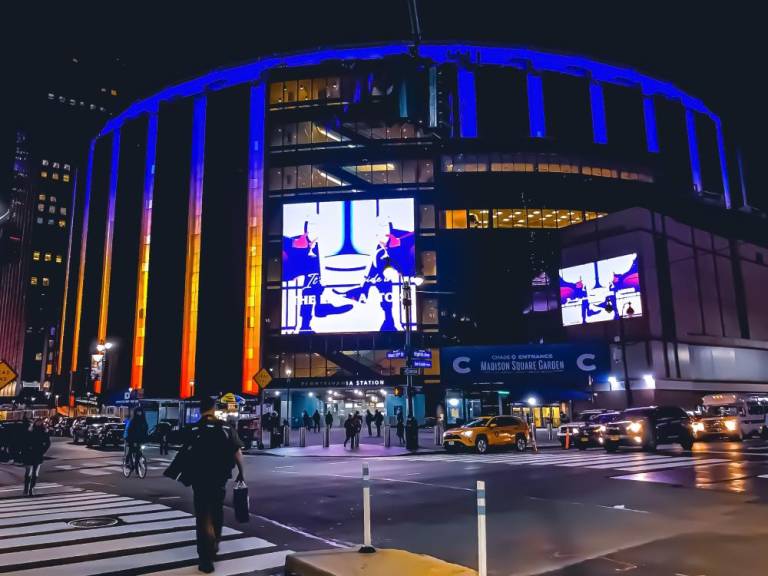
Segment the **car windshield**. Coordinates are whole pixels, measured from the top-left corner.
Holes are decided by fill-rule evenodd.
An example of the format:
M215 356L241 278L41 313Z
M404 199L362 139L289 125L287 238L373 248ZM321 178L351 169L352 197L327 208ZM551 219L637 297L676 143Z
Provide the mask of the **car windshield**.
M490 419L491 418L481 418L474 420L466 424L465 427L471 428L478 427L483 427L487 425Z
M617 420L621 414L617 412L618 413L613 413L601 414L594 418L592 422L600 424L605 424Z
M630 409L626 410L621 415L626 418L637 417L650 417L654 412L654 408L638 408L634 409Z
M721 405L717 406L707 405L702 407L702 417L713 417L734 416L738 416L738 407L735 405Z

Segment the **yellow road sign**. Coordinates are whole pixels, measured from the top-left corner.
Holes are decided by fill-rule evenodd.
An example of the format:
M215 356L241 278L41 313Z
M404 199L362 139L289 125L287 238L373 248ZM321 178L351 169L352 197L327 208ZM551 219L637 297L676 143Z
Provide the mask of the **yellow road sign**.
M253 381L260 386L259 387L263 389L267 387L272 380L272 377L266 369L262 368L258 373L253 376Z
M0 388L2 388L14 381L17 377L16 372L12 369L8 363L3 360L0 360Z

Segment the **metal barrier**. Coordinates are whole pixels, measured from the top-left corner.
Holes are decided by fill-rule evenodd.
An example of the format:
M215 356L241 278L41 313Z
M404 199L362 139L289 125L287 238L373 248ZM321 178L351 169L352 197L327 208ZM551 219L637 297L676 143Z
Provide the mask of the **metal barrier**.
M323 432L323 448L329 448L330 446L330 434L331 428L330 426L326 426Z
M443 427L442 423L438 421L435 425L434 430L434 442L435 446L442 446L443 442L442 440L443 434Z
M391 445L391 426L387 423L384 427L384 446L388 449Z
M352 448L354 449L358 449L360 444L360 434L356 432L352 438Z
M307 428L303 426L300 428L299 437L299 447L306 447L306 436Z
M283 430L283 446L288 447L290 446L290 431L291 433L290 425L284 425Z

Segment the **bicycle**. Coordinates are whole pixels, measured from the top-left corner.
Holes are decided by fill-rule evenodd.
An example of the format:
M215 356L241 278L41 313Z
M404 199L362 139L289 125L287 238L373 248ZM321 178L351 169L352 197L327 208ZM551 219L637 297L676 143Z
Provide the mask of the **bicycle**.
M146 477L147 469L147 461L142 451L143 446L138 445L135 452L132 452L129 446L126 446L126 451L123 463L123 474L125 478L129 477L134 470L138 477L142 479Z

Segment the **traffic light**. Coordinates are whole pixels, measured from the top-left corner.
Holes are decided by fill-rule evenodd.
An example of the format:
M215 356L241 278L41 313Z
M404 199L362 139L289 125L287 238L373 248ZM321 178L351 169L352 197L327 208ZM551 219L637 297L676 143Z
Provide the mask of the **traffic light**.
M402 387L398 386L395 386L393 392L394 396L398 397L402 397L403 395L403 391Z

